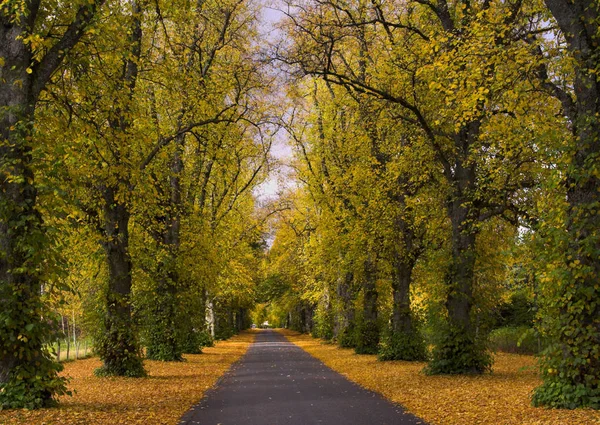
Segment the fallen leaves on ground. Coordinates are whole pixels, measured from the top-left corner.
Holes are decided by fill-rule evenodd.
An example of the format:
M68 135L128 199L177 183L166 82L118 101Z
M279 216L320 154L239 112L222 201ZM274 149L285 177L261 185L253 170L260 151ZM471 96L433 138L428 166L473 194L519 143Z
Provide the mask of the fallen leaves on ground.
M536 359L532 356L499 353L495 356L494 373L478 376L426 376L421 372L425 364L399 361L379 362L374 355L356 355L352 349L343 349L308 336L284 330L284 335L291 341L330 367L360 385L404 406L408 410L433 425L589 425L600 424L600 412L591 410L555 410L531 407L530 393L541 382L537 373Z
M185 356L186 362L172 362L144 361L149 374L148 378L98 378L93 375L93 371L101 365L100 360L96 358L81 360L66 364L63 374L72 378L69 387L76 392L72 397L61 397L59 408L43 409L32 411L22 410L0 411L0 425L96 425L139 424L150 425L177 424L181 416L193 405L201 399L206 390L214 386L219 378L245 353L255 336L255 332L245 332L226 341L217 342L215 347L205 348L203 354Z

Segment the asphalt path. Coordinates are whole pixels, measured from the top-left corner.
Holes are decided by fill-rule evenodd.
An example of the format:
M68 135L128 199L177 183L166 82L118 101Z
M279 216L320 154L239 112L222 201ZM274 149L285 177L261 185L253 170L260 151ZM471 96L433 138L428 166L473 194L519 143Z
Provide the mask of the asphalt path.
M191 425L408 425L425 424L425 422L403 411L401 407L392 403L375 393L364 389L327 367L321 362L287 340L283 335L271 330L265 330L260 332L244 357L222 378L214 389L210 390L202 400L182 417L180 424Z

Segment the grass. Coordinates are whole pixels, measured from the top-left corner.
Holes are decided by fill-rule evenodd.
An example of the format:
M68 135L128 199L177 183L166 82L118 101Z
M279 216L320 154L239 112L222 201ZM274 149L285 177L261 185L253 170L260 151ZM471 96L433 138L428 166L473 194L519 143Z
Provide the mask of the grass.
M502 353L495 355L494 373L478 376L426 376L421 372L425 364L399 361L379 362L374 355L356 355L352 349L344 349L292 331L282 330L283 334L291 341L327 365L363 387L381 394L392 401L402 405L408 410L433 425L591 425L600 424L600 412L591 410L554 410L532 407L530 403L530 393L541 382L537 372L536 360L533 356Z
M70 341L69 346L69 357L67 360L67 342L64 340L60 341L60 357L59 361L63 361L81 359L85 358L93 353L93 344L91 338L89 339L85 339L78 341L79 350L76 350L77 345ZM57 349L57 345L56 343L52 345L53 350L58 354Z
M93 358L66 363L63 374L71 379L69 386L74 392L73 397L62 397L59 407L32 411L22 410L0 411L0 425L89 425L146 424L150 425L177 424L181 416L193 405L201 399L205 391L214 386L217 381L246 351L255 336L255 332L245 332L226 341L218 341L214 347L205 348L203 354L185 356L186 362L172 362L144 361L149 374L149 378L99 378L94 376L93 371L101 364L99 358Z

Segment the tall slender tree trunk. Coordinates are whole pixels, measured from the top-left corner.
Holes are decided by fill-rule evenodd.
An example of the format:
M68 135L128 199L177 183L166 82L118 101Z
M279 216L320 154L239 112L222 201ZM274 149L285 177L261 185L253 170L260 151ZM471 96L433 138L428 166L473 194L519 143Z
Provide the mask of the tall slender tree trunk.
M73 309L72 315L73 321L72 325L73 329L73 343L76 344L77 340L76 329L75 312Z
M45 347L45 337L50 335L49 325L43 321L40 313L43 309L38 265L42 257L44 241L44 231L41 217L36 208L37 193L32 166L32 142L35 98L32 93L33 77L27 71L32 61L32 55L21 39L26 28L9 22L0 10L0 57L4 63L0 68L0 406L11 407L42 406L51 403L55 390L46 388L42 382L50 382L57 379L57 371L61 369ZM21 392L26 388L25 395L20 399L13 397L13 388Z
M236 330L235 323L235 312L233 308L230 303L227 309L228 325L229 328L228 333L229 334L235 333L235 328Z
M50 324L42 319L41 286L38 266L43 259L45 234L41 218L36 208L37 196L32 165L32 145L35 108L40 95L70 49L78 43L103 0L97 0L81 6L61 37L51 40L54 44L43 57L33 57L29 44L24 43L25 35L33 33L41 2L37 1L22 2L22 8L11 4L4 4L0 12L0 264L0 407L22 407L35 408L52 404L55 396L65 392L65 379L56 376L61 367L53 359L47 348L52 329Z
M315 310L314 306L310 304L306 304L304 308L304 312L305 318L304 322L305 324L305 328L304 332L309 333L311 333L313 329L314 323L314 310Z
M407 334L413 332L413 325L411 311L410 289L412 278L414 263L406 258L400 258L396 257L394 260L392 275L393 309L392 318L392 333L397 334L403 333Z
M96 349L103 362L103 367L96 372L102 375L131 376L141 376L145 374L142 363L140 348L137 341L131 308L132 264L129 249L129 227L130 213L128 207L121 201L116 198L117 189L108 185L104 190L104 238L103 245L108 265L108 287L106 295L106 310L103 335L96 343Z
M392 284L393 306L391 335L384 342L379 354L380 360L391 360L422 361L427 359L427 350L423 339L418 328L414 322L411 306L410 287L411 289L413 271L416 261L415 257L407 253L412 251L409 243L405 243L406 252L397 252L393 259L392 270Z
M132 316L131 296L132 278L132 266L129 248L129 222L131 214L130 207L127 203L131 196L132 187L126 176L115 175L120 184L106 183L103 189L104 248L108 264L109 280L106 298L106 308L103 333L95 345L104 365L95 372L102 375L128 376L132 377L145 376L140 349ZM137 0L129 0L131 11L131 19L128 30L129 48L123 58L123 70L119 83L125 95L115 103L115 114L110 120L110 126L114 135L124 143L132 127L131 110L137 80L142 38L142 10ZM118 166L124 160L117 149L115 160Z
M236 311L235 318L235 328L237 333L245 329L244 322L244 309L239 307Z
M68 361L70 358L70 349L71 345L70 332L70 327L68 323L67 322L67 326L66 345L67 343L66 352L66 360Z
M179 277L177 269L177 264L180 245L181 212L182 208L181 177L183 170L183 150L184 136L179 136L176 141L175 150L171 163L171 171L169 179L169 191L170 197L167 209L167 218L160 246L166 251L164 258L158 266L157 297L158 297L154 311L152 328L150 332L150 339L147 349L148 358L165 361L182 361L183 348L178 333L177 317L178 313L177 297L179 289Z
M393 299L392 330L390 339L387 343L389 347L387 353L381 353L383 359L392 360L426 360L425 346L420 334L413 321L410 294L413 272L419 253L419 249L414 230L400 214L395 220L395 231L397 240L392 257L392 289ZM401 210L399 214L405 213L405 195L400 195L397 200Z
M299 304L295 307L296 315L298 319L297 326L294 326L294 330L296 330L302 333L306 333L307 331L305 308L305 307L303 303Z
M213 300L207 291L206 302L206 321L208 332L214 340L216 334L215 331L215 319L214 304Z
M465 333L470 333L472 329L470 315L473 303L473 290L475 259L475 248L476 234L473 227L473 217L470 205L469 191L474 190L475 174L473 169L458 167L456 173L458 180L456 184L457 188L453 198L449 203L449 213L452 231L451 240L452 263L447 274L449 289L446 305L451 326L462 329Z
M446 306L448 314L447 322L442 332L442 338L434 349L433 360L428 366L428 373L439 374L483 373L491 368L491 359L484 341L476 335L471 316L474 301L473 291L476 255L476 241L479 213L474 203L476 176L476 163L460 157L456 161L452 181L453 189L448 204L448 214L451 224L451 248L452 260L445 277L447 288ZM468 147L472 146L479 133L479 123L473 122L464 127L462 134L457 135L457 145L465 147L463 151L468 152Z

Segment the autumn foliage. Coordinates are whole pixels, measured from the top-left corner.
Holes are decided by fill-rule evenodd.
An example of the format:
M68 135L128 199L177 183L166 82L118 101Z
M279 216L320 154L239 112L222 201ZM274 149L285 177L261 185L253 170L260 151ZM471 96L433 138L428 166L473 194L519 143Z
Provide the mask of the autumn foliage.
M146 361L145 365L148 371L148 377L140 379L116 378L101 378L94 376L94 369L102 365L98 358L94 358L68 363L61 375L69 379L69 385L73 390L74 396L61 398L59 408L52 409L0 411L0 425L23 425L136 424L175 424L188 409L202 398L203 394L216 383L226 370L244 354L254 338L254 333L248 332L239 335L227 341L217 343L215 347L206 348L204 354L186 355L184 362L173 363L156 361Z

